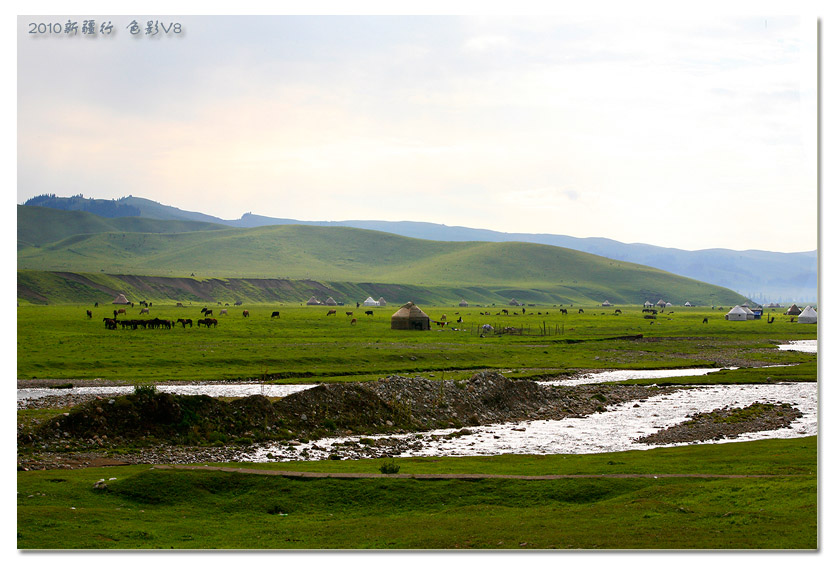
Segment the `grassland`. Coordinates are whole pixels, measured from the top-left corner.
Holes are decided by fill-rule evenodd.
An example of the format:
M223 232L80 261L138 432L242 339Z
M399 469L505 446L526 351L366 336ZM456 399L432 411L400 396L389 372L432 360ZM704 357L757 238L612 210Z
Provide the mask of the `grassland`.
M462 480L292 478L185 470L152 470L146 465L84 469L18 472L18 549L320 549L815 549L817 545L817 437L798 439L681 447L600 455L519 456L397 459L403 473L544 474L574 475L562 479L536 482L487 478ZM462 379L486 367L516 378L560 376L588 369L740 366L744 368L682 380L685 384L817 380L816 355L778 350L778 342L816 338L817 326L786 322L778 311L776 321L726 322L721 311L706 308L675 308L647 321L638 307L623 307L621 316L599 306L563 315L555 308L509 308L511 315L496 315L502 308L429 307L425 310L434 320L446 315L451 325L426 332L392 331L389 324L395 306L370 310L337 306L337 315L326 315L330 308L279 304L258 304L228 309L228 316L217 314L224 305L212 306L220 324L214 328L105 330L102 319L113 306L74 305L17 307L18 384L39 380L106 380L137 384L170 381L225 380L268 380L282 383L369 380L392 374ZM378 473L380 460L338 461L235 465L317 472ZM199 319L202 302L180 308L166 302L152 306L150 317ZM485 323L546 331L546 335L479 336L478 327ZM20 425L58 413L47 409L18 412ZM657 474L713 474L708 477L661 477ZM127 319L147 318L128 306ZM99 479L106 479L106 491L92 487ZM616 477L611 474L642 474L648 477ZM345 311L356 313L353 326ZM750 474L768 477L725 477Z
M398 459L402 472L443 474L469 470L483 474L570 474L574 477L545 481L524 481L503 479L439 480L397 479L307 479L180 470L154 470L141 466L21 473L18 478L18 548L107 549L305 549L309 548L408 549L817 549L816 437L599 455L567 456L506 456L481 459ZM378 473L379 461L339 462L301 463L303 470ZM707 474L711 477L654 477L658 474ZM578 478L579 474L600 474L608 477ZM647 474L623 479L613 474ZM758 473L767 477L726 477ZM92 487L103 478L106 490Z
M764 378L799 372L816 377L815 355L778 350L777 344L790 340L816 338L817 326L777 321L726 322L722 313L706 308L683 308L652 321L643 318L640 308L622 308L622 315L614 315L605 308L586 308L584 314L560 314L558 309L511 309L520 315L498 315L500 308L427 308L433 320L445 315L452 323L443 329L433 325L433 331L392 331L390 319L397 307L375 308L368 317L365 308L335 308L339 313L329 316L327 307L301 306L251 306L249 318L242 317L242 307L228 307L228 315L217 315L221 306L211 306L220 323L213 329L195 327L201 306L176 307L170 304L152 307L150 315L139 315L140 308L127 308L126 318L193 318L194 327L150 330L106 330L101 318L112 315L112 305L93 308L93 319L86 318L87 306L22 306L17 309L18 379L102 379L134 383L201 380L278 380L283 383L373 379L393 373L466 378L474 370L495 369L514 377L561 375L585 369L744 366L809 363L805 368L764 369ZM545 336L479 336L479 327L486 322L497 327L512 326L549 334ZM743 378L744 372L732 371L723 377ZM347 310L355 312L355 325L345 314ZM272 310L279 308L280 319L271 319ZM643 335L642 339L629 340L616 337Z

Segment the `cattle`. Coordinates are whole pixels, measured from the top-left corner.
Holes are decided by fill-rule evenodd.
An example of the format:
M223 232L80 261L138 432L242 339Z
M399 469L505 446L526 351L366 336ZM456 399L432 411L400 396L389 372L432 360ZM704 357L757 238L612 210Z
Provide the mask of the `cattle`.
M326 315L328 316L332 315L336 315L336 310L334 309L332 309L328 311Z
M505 314L509 314L509 313L507 309L503 309L502 308L501 313Z
M250 315L248 310L243 310L242 314L244 318L246 318Z
M219 315L227 315L228 313L227 309L222 309L221 311L220 309Z
M273 311L271 315L271 318L279 318L280 316L280 315L279 311Z
M177 302L176 305L176 307L184 307L182 303L181 302Z
M356 318L352 318L350 323L351 325L355 325L357 321Z
M204 312L204 317L206 318L213 315L213 311L210 309L204 309L203 314Z
M373 311L365 311L365 314L368 316L373 316Z
M92 311L90 310L86 310L86 312L88 319L92 319Z
M149 308L145 308L147 307L140 309L139 315L144 314L148 314L150 313Z
M441 318L441 321L446 321L447 319L446 314L443 314Z

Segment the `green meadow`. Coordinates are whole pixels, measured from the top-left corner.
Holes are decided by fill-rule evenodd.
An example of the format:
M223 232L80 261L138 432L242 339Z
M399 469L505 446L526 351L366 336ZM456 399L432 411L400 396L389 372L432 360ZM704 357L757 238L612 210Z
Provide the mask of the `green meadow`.
M763 378L798 373L816 379L815 355L779 350L776 345L790 340L816 339L817 325L790 323L779 313L774 321L729 322L724 319L724 312L707 308L680 308L658 315L656 320L645 320L640 307L623 307L617 316L608 308L584 308L583 315L570 308L566 315L553 308L508 308L509 315L500 314L503 308L424 307L434 321L445 316L450 323L442 328L433 323L431 332L391 330L391 317L398 307L370 308L305 306L277 304L241 307L210 305L219 324L213 328L197 327L202 303L177 307L171 303L151 307L149 314L140 314L140 307L127 307L126 319L193 319L193 327L165 329L105 329L103 318L112 316L113 305L21 306L17 308L18 379L102 379L132 383L209 380L262 380L292 383L372 379L391 374L408 374L439 378L467 378L476 370L493 369L512 377L556 376L584 369L600 369L744 366L747 362L769 364L802 364L802 368L764 368L733 371L720 377L737 379L763 371ZM524 335L494 335L480 332L483 324L521 329ZM279 318L271 318L271 312L279 310Z
M446 474L462 472L539 475L564 474L562 479L530 481L483 477L470 479L379 479L299 478L190 470L164 470L141 466L23 472L18 475L18 548L25 549L595 549L732 549L815 550L817 546L817 498L816 437L659 449L653 451L574 456L507 456L479 458L396 459L404 473ZM379 473L380 460L282 464L284 468L317 472ZM93 488L97 481L105 480L106 489ZM581 479L580 474L600 475Z

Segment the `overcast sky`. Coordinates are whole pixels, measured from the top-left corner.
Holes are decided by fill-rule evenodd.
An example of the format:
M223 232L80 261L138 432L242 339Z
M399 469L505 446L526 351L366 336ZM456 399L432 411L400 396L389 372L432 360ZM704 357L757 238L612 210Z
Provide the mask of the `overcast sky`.
M18 18L18 204L42 192L110 199L131 195L228 219L250 212L266 216L312 220L378 219L424 221L504 231L594 236L687 249L719 248L803 251L817 248L817 174L816 19L758 14L739 16L571 16L200 16L154 17L161 24L181 23L182 33L132 36L127 28L134 18L144 28L147 17L83 14ZM31 24L90 20L114 25L111 36L30 35Z

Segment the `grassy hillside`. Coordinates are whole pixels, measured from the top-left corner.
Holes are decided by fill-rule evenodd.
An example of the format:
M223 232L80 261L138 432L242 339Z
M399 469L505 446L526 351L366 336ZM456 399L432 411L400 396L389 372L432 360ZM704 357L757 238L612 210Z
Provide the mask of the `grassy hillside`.
M177 220L173 221L166 221L136 217L106 218L90 213L79 211L67 211L35 206L17 206L18 248L37 247L60 241L75 235L84 235L107 232L169 233L224 229L226 227L213 223Z
M594 304L607 300L624 305L664 299L679 305L688 300L699 305L742 303L743 298L731 291L655 269L552 246L531 243L453 242L428 241L355 228L288 225L253 228L218 228L210 224L130 218L104 219L81 212L19 207L18 269L26 271L78 272L158 277L141 293L150 298L192 299L225 298L231 291L248 301L306 301L310 295L327 294L345 302L371 295L406 301L414 297L426 303L445 303L463 300L473 303L504 303L513 298L530 303ZM72 295L83 295L86 302L95 292L130 291L139 282L121 277L116 283L108 279L97 288L92 280L38 277L30 273L20 273L18 297L36 302L65 300ZM416 297L411 289L399 292L366 288L371 284L417 287ZM195 283L215 278L259 280L245 283ZM275 285L261 281L288 279L294 282ZM40 232L32 225L45 225ZM78 283L88 289L75 288Z

